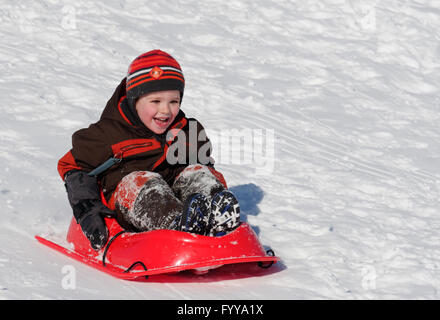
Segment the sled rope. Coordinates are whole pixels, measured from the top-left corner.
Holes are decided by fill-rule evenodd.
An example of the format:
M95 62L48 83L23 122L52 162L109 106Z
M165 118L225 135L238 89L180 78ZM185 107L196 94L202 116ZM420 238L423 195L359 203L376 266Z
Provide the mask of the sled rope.
M274 264L274 261L270 261L270 263L266 265L265 265L260 261L259 263L258 261L258 266L264 269L266 269L270 267ZM270 249L266 251L267 254L271 256L275 256L275 254L273 250Z
M128 269L123 272L126 273L127 273L131 271L135 266L140 265L144 268L144 271L148 271L148 270L144 263L140 261L136 261L138 262L134 262ZM148 278L148 276L144 276L147 278Z
M102 263L105 268L106 264L105 261L108 250L110 246L116 238L126 232L124 229L113 236L107 244L104 250L103 254Z
M104 267L106 266L105 259L110 246L116 238L123 234L127 232L128 231L122 230L113 236L107 244L104 250L103 254L102 263ZM125 273L129 273L132 269L138 265L140 265L145 269L143 270L148 271L148 269L142 261L136 261L129 267L123 272ZM148 279L148 275L146 275L145 278Z

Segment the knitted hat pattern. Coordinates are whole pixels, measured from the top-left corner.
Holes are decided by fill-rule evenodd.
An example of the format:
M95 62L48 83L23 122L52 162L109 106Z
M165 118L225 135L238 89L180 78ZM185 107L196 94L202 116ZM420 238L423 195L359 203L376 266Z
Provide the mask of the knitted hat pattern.
M127 99L130 106L134 108L137 99L143 95L151 92L169 90L179 90L182 99L184 90L185 82L182 70L179 64L172 56L165 52L160 50L153 50L140 55L130 64L127 75L126 87Z

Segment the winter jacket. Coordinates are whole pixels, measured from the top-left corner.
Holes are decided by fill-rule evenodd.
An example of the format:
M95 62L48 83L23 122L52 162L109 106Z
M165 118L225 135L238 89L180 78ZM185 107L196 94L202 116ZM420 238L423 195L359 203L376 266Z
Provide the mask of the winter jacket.
M74 170L89 172L112 157L122 160L98 176L101 188L106 199L108 201L122 178L134 171L152 171L158 173L171 185L180 172L189 164L199 163L213 167L213 160L210 156L211 148L210 141L203 132L203 126L195 119L187 118L181 109L174 121L164 134L159 135L154 133L141 123L137 115L128 105L125 90L126 79L124 78L121 82L108 102L98 122L92 124L87 128L81 129L75 132L72 137L72 149L65 154L58 162L58 170L63 181L67 172ZM174 164L169 163L167 156L168 150L184 150L185 160ZM225 184L223 176L215 171L218 178ZM203 159L199 158L200 153L204 155ZM197 137L201 137L201 141L197 141Z

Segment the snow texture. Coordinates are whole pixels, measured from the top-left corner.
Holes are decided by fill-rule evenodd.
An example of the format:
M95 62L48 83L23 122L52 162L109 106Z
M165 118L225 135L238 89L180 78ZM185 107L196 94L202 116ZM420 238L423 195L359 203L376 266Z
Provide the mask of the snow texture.
M212 195L224 189L223 185L219 181L211 172L206 166L198 165L189 165L181 172L174 183L172 188L177 197L183 202L191 195L195 193L199 193L203 195L211 202Z
M318 0L302 1L272 0L195 1L191 0L149 1L119 0L70 2L62 0L15 1L3 0L0 12L0 95L1 99L0 142L0 299L440 299L440 205L439 201L440 107L440 2L436 0L405 1ZM134 58L141 53L157 48L168 51L181 63L187 83L182 108L189 115L201 121L213 143L217 169L223 173L231 189L239 197L243 218L254 228L264 245L272 248L283 261L264 273L241 276L216 269L204 276L173 277L147 283L121 281L53 252L35 241L34 234L41 234L63 241L71 218L71 212L63 184L56 170L58 160L71 148L71 133L98 120L103 108ZM210 133L232 128L253 132L253 146L271 146L270 141L260 140L256 130L273 133L274 154L264 154L265 161L273 159L273 166L262 167L256 156L245 164L236 163L224 156L229 146ZM66 286L65 279L74 269L76 277L73 286ZM252 147L246 144L241 151L233 148L236 155Z

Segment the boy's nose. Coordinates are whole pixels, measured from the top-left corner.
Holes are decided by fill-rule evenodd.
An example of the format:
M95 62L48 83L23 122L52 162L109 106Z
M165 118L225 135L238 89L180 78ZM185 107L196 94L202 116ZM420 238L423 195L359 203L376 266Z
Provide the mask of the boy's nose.
M171 108L169 103L165 102L164 102L160 104L159 111L161 113L167 114L170 113Z

